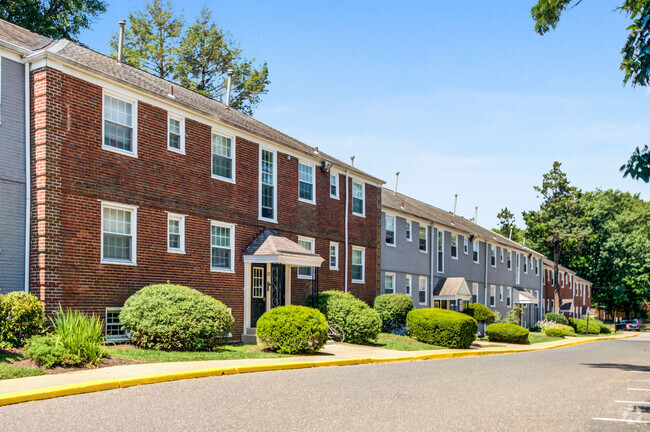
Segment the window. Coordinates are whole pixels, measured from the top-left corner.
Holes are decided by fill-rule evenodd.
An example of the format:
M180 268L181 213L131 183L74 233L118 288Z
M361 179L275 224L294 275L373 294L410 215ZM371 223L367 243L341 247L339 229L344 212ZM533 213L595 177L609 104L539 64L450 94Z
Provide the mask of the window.
M231 138L223 136L213 132L212 135L212 177L220 179L234 181L234 166L233 168L234 151Z
M499 301L502 302L503 302L503 286L500 286L499 297Z
M507 290L506 306L509 307L511 306L512 288L513 287L508 287Z
M490 288L490 306L494 307L495 305L495 289L496 289L495 285L491 285Z
M422 252L426 253L427 251L427 232L426 227L419 227L419 250Z
M272 151L261 148L260 155L260 218L271 221L275 221L276 217L275 207L276 197L275 181L276 175L276 165L275 161L276 153Z
M330 197L334 198L339 199L339 188L338 184L339 182L339 178L338 174L332 174L331 172L330 177Z
M405 291L406 295L411 296L412 277L411 275L406 275Z
M354 181L352 181L352 213L359 216L365 216L365 184Z
M106 341L111 342L121 342L130 340L130 335L128 333L123 327L119 319L119 314L122 308L106 308L105 327Z
M363 248L352 246L352 266L351 270L352 282L362 283L364 282L365 266L365 249Z
M457 234L451 234L450 240L451 246L451 257L455 259L459 258L458 257L457 238Z
M339 251L338 253L339 248L338 243L334 242L330 242L330 250L329 254L330 258L330 269L333 270L338 270L338 259Z
M385 243L391 246L395 246L395 218L391 216L386 216L385 221Z
M394 293L394 284L395 274L391 273L386 273L384 279L384 291L386 294L390 294Z
M473 241L472 245L473 247L473 260L475 263L479 263L479 242L477 241Z
M508 270L512 270L512 253L511 251L507 251L507 268Z
M520 282L520 256L522 256L518 253L516 253L516 284L519 284Z
M478 283L473 283L472 286L472 293L471 291L472 297L472 302L475 303L477 302L478 298Z
M136 217L137 207L119 204L109 203L102 203L102 237L101 242L102 254L101 261L105 263L126 264L136 264Z
M104 135L103 148L134 156L137 154L136 149L136 131L134 118L137 119L135 103L106 94L104 94L103 115L104 123L103 121Z
M539 261L536 257L534 260L534 264L535 274L537 277L539 274Z
M423 276L419 276L419 299L418 299L420 304L427 304L427 277Z
M185 252L184 248L185 244L184 234L185 228L185 216L183 215L168 213L168 252L181 253Z
M528 257L523 256L523 271L526 275L528 272Z
M412 227L411 222L410 220L406 220L406 240L408 241L412 241L412 235L411 231Z
M467 255L468 255L469 251L469 242L468 238L464 236L463 239L463 246L464 254Z
M234 225L213 221L211 223L211 271L221 271L234 272Z
M503 263L504 263L504 249L502 248L500 248L500 262Z
M315 203L314 188L314 166L301 163L299 163L299 200L304 201L311 203Z
M496 246L492 245L490 247L490 262L492 267L496 267L497 263L496 262Z
M440 274L444 272L444 248L443 250L444 242L444 231L437 231L437 270Z
M312 238L302 237L298 237L298 243L299 245L313 253L314 253L315 249L315 240ZM313 267L298 267L298 278L309 279L313 278Z
M170 116L168 118L168 149L174 151L185 153L185 146L184 119Z

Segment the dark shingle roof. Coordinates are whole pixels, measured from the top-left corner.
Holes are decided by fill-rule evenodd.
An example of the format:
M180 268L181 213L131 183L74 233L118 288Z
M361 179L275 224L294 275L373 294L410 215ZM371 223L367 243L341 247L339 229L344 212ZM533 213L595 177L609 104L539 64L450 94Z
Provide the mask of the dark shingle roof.
M47 37L39 35L21 27L0 19L0 40L3 40L11 44L26 50L33 51L42 49L53 42L53 40Z

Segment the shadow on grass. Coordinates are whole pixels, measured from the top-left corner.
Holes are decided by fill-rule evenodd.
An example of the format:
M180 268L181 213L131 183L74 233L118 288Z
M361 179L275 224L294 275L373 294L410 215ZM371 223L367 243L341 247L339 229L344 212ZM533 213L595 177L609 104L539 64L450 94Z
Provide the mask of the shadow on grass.
M626 371L650 372L650 366L635 365L618 363L581 363L581 365L589 366L590 367L595 368L614 369L618 369Z

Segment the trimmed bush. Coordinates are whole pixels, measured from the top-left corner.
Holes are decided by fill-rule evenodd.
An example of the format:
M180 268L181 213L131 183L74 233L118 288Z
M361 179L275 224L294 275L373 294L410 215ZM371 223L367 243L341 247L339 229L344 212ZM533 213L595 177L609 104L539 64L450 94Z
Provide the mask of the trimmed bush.
M127 299L120 313L120 321L125 328L131 332L132 342L137 346L149 349L188 351L213 350L232 328L233 318L224 304L217 300L196 290L184 286L168 284L146 286Z
M576 333L582 334L586 334L587 321L581 319L569 318L569 323L574 329ZM590 319L589 324L589 334L600 334L600 327L597 322L593 322L596 321Z
M413 308L413 302L410 296L403 294L384 294L379 296L375 299L373 308L378 312L382 320L382 326L384 331L391 332L406 326L406 316Z
M495 319L495 314L486 306L479 303L467 303L463 305L463 312L473 318L478 322L488 324L494 323Z
M42 303L33 295L22 292L12 292L6 295L0 295L0 346L19 347L23 345L27 339L34 335L42 333L45 322L44 309Z
M544 320L556 322L556 323L565 325L569 325L569 321L568 320L564 315L555 313L548 313L543 316Z
M71 365L79 363L79 359L73 358L66 352L62 345L58 343L59 337L54 332L43 336L39 335L34 336L27 341L23 350L23 354L27 357L32 358L38 365L46 368L50 368L57 365Z
M410 337L424 343L451 348L468 348L474 340L478 327L477 320L462 313L443 309L431 308L429 309L416 309L408 313L407 318L407 327Z
M362 344L370 341L376 339L382 327L382 321L378 312L371 308L364 302L354 297L350 298L346 296L334 296L327 302L327 322L339 325L342 329L344 333L346 342Z
M561 328L555 327L557 328L550 328L545 330L544 333L549 337L558 337L563 338L567 335L567 331Z
M328 305L330 301L335 298L345 298L353 300L357 299L351 294L343 292L345 291L333 290L328 290L323 292L318 293L318 302L317 309L320 310L326 317L328 314ZM305 306L310 307L314 307L314 296L310 294L307 297L305 301Z
M502 323L500 324L492 324L486 327L486 331L489 341L522 344L528 344L529 331L523 327L515 324Z
M271 350L286 354L318 352L327 341L328 337L328 325L324 315L316 309L300 306L290 306L279 306L263 314L257 322L257 337L261 343L268 346Z
M597 320L593 320L597 322L600 328L600 333L603 334L610 334L612 331L612 329L608 326L601 322ZM592 320L590 318L590 324Z

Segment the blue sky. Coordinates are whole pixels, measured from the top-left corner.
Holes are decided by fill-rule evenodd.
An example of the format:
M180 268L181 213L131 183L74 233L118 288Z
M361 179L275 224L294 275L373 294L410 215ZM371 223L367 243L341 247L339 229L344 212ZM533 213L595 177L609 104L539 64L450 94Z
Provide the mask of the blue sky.
M641 193L642 198L649 199L650 185L622 178L618 170L636 146L647 145L650 134L650 92L644 88L623 87L619 68L628 20L613 9L622 1L592 0L566 12L556 30L542 37L534 33L530 10L535 0L472 1L318 1L252 1L174 2L188 20L192 20L203 5L210 7L218 24L233 35L246 55L269 63L271 85L254 117L278 129L345 161L355 154L355 165L386 181L389 188L394 186L395 171L400 170L399 192L451 211L454 193L459 193L458 214L472 218L476 204L479 208L479 224L494 227L498 210L507 205L521 221L521 211L536 208L540 203L533 188L558 159L573 184L587 190L602 187ZM109 35L117 29L117 20L145 4L143 0L110 1L108 12L80 37L91 48L107 53Z

